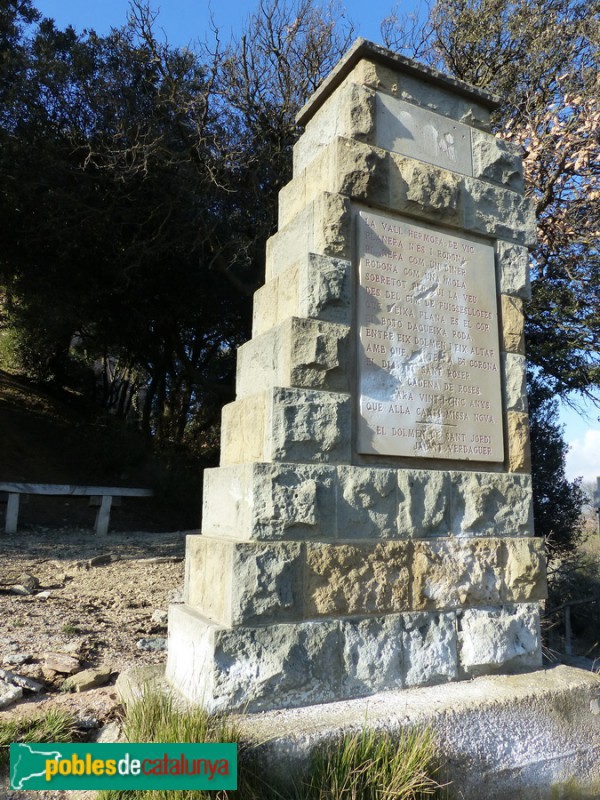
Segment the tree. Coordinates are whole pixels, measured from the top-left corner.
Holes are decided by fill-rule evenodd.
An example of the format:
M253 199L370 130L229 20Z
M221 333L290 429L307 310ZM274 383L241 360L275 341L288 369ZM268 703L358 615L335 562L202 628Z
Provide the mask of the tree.
M562 436L562 428L557 421L559 403L546 384L530 372L528 390L532 459L533 505L536 535L544 538L551 571L558 568L562 560L573 554L582 538L582 509L586 498L579 479L570 482L565 475L565 461L568 448Z
M593 0L438 0L425 26L408 33L398 28L398 19L388 19L384 31L389 43L405 48L417 48L417 55L471 84L498 94L502 102L492 121L496 133L521 148L527 191L535 206L539 242L532 255L532 300L527 307L526 333L529 359L540 369L540 377L554 393L569 399L577 392L598 401L595 391L600 379L600 169L600 81L599 76L600 2Z
M213 142L223 140L222 129L206 107L211 75L192 53L163 49L159 54L138 37L134 24L107 37L77 36L73 30L58 31L50 21L43 21L26 44L28 90L19 108L7 104L0 166L6 232L0 267L6 285L12 324L20 333L21 352L32 373L64 384L74 334L89 365L98 358L125 365L119 372L144 384L143 421L147 431L181 440L198 385L204 388L205 409L215 404L214 396L228 391L220 382L233 374L232 348L242 340L248 300L232 297L210 265L219 240L229 241L226 206L232 204L220 187L218 171L225 172ZM105 403L112 393L103 392Z
M59 30L47 19L27 33L23 27L9 47L23 55L27 67L18 93L4 100L1 131L0 180L3 187L0 209L6 222L4 247L0 255L0 283L4 284L12 327L17 331L22 358L32 373L64 385L72 364L74 337L83 364L104 363L103 383L98 394L105 406L126 414L137 391L144 430L166 443L179 444L214 428L222 403L233 397L235 348L249 336L250 296L263 278L265 240L275 229L277 194L291 171L291 148L297 135L294 114L345 47L348 39L339 37L333 18L321 14L311 0L267 0L249 20L247 32L223 49L216 39L214 52L172 48L155 35L156 14L144 3L134 0L128 26L105 37Z

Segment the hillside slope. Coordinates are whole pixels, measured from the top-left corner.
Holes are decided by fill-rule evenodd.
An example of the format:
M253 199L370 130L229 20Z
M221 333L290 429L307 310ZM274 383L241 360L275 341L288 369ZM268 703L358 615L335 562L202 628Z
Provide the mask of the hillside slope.
M164 486L169 483L147 444L139 434L108 418L91 419L81 407L77 398L59 397L19 376L0 370L0 481L116 486L136 486L152 488L157 494L156 498L127 498L111 513L111 528L119 530L172 530L199 526L198 497L191 497L187 503L169 496ZM29 497L21 506L20 527L26 530L28 525L71 526L89 527L93 525L95 512L83 498L54 497ZM5 506L0 496L0 517L2 526ZM199 493L201 484L201 471L198 467L197 485Z

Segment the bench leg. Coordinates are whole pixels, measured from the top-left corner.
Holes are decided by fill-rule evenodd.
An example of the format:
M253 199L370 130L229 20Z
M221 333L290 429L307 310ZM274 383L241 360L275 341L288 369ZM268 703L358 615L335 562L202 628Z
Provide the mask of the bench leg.
M5 532L8 534L17 532L17 528L20 499L20 495L17 493L9 493L6 511L5 526Z
M97 512L95 530L98 535L106 535L108 532L109 523L112 500L112 496L103 494L101 504Z

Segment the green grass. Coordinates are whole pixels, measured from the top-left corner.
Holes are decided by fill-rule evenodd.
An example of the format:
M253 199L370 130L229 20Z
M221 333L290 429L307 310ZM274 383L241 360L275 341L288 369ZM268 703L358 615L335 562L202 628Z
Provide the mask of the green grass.
M315 752L308 776L280 791L266 785L251 745L246 742L234 722L226 716L213 716L199 708L182 711L177 709L169 696L153 692L129 707L124 724L125 738L131 742L233 742L238 744L238 790L233 792L156 790L124 791L113 790L99 793L98 800L424 800L440 796L440 787L434 778L436 771L436 744L430 730L415 730L394 736L365 729ZM68 712L55 710L38 717L0 723L0 770L8 768L10 742L72 742L77 729L73 718Z
M359 733L345 736L341 741L316 754L313 760L309 779L297 800L419 800L439 796L440 786L433 777L436 772L436 744L431 731L414 729L394 736L366 729Z
M82 632L81 629L74 625L69 623L64 625L61 630L63 634L70 636L74 636L78 635Z
M114 790L99 793L98 800L230 800L267 800L280 797L268 789L252 769L250 747L244 740L235 724L226 716L212 715L200 708L192 708L184 711L177 709L170 696L156 692L147 692L143 698L128 708L123 729L126 739L131 742L184 742L191 743L232 742L238 744L238 791L162 790L118 791Z
M99 794L98 800L219 800L419 800L440 796L438 783L434 780L436 747L431 732L417 730L394 737L368 730L344 737L341 741L316 753L308 776L279 791L265 784L263 774L254 756L253 747L245 741L236 725L226 716L211 716L201 709L178 710L168 696L152 692L129 708L124 724L124 734L129 742L238 742L238 791L225 792L145 790L135 791L107 791Z
M53 742L71 742L77 728L73 716L67 712L59 710L51 710L42 716L4 722L0 722L0 769L5 770L9 763L9 744L14 743Z

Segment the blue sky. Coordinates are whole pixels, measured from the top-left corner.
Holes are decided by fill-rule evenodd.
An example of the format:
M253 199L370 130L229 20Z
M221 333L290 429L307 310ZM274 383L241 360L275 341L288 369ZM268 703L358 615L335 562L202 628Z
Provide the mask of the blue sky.
M239 31L248 15L256 8L257 0L215 0L211 3L201 0L164 0L151 4L159 10L158 24L171 44L181 46L189 45L210 35L210 13L224 40ZM595 481L595 477L600 475L600 410L589 406L587 416L582 416L563 405L559 420L565 424L565 437L570 446L567 462L567 472L570 479L582 474L585 481ZM34 0L34 5L46 16L53 17L60 28L70 24L79 32L91 27L101 34L108 32L111 26L117 27L125 23L129 6L128 0L100 0L96 2L81 0ZM355 24L355 35L381 43L380 23L396 7L404 14L413 14L426 5L415 0L406 0L402 4L391 0L343 0L339 5Z
M205 0L163 0L163 2L151 2L152 6L160 9L159 24L166 32L170 43L183 46L203 38L208 33L211 9L215 22L226 39L231 32L238 32L247 16L256 8L258 0L214 0L210 3ZM71 23L79 32L85 28L93 28L99 33L107 33L111 26L117 27L125 22L129 5L128 0L107 0L87 3L83 0L34 0L34 5L46 16L53 17L61 28ZM371 0L367 3L356 0L346 0L339 5L355 23L357 35L381 43L379 29L381 20L386 17L397 4L394 0ZM408 10L419 5L412 0L402 3L402 9Z

